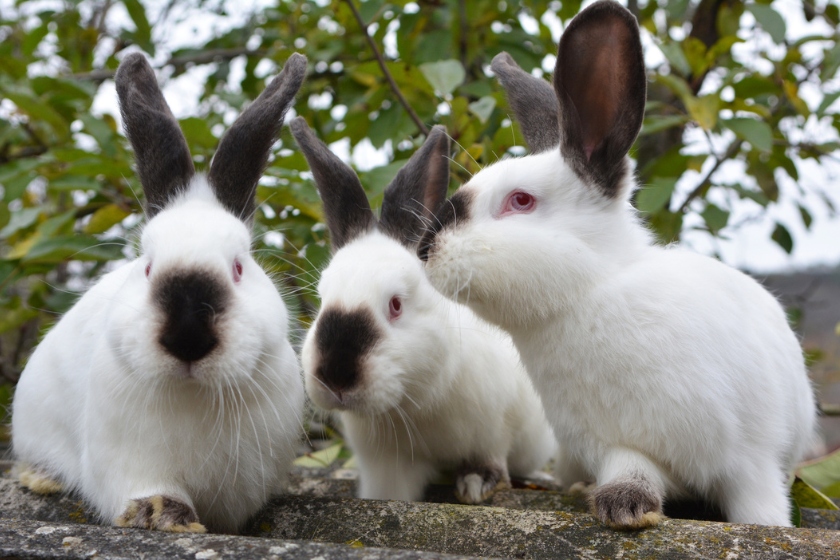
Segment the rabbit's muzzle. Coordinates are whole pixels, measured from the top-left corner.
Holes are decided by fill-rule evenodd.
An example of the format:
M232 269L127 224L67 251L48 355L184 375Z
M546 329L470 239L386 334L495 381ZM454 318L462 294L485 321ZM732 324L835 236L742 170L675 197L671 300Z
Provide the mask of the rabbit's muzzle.
M361 379L364 359L374 348L382 336L377 326L372 311L365 306L352 310L333 307L322 310L319 316L316 329L315 340L318 356L316 375L331 391L340 392L351 390L358 385Z
M153 299L163 314L164 319L162 331L158 340L167 353L185 362L195 362L207 356L219 343L217 319L226 310L230 297L229 288L214 274L203 270L175 271L156 280L153 290Z

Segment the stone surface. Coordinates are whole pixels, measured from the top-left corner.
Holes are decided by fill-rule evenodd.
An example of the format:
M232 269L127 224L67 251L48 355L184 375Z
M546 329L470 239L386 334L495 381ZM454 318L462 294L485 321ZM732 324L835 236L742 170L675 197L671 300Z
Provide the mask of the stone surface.
M135 529L50 523L36 521L4 519L0 518L0 557L29 558L56 558L79 559L89 558L112 559L146 559L220 560L224 558L256 558L296 560L320 558L324 560L377 560L382 559L411 560L439 560L465 558L436 553L307 542L221 535L190 535L165 533Z
M639 532L617 532L603 526L586 513L585 498L553 491L518 489L498 493L488 506L467 506L449 503L454 500L452 487L431 486L425 497L436 504L354 500L355 481L333 477L330 472L316 473L325 478L311 478L312 473L298 469L291 481L290 495L274 498L245 531L251 537L191 536L181 538L201 539L185 557L195 558L206 549L206 555L271 556L269 543L269 539L293 540L311 554L332 558L357 558L354 551L388 548L429 551L433 556L415 554L404 558L428 558L443 554L510 557L667 558L840 558L840 531L809 529L786 529L669 519L659 527ZM91 525L95 519L78 498L64 495L44 497L28 491L6 476L0 479L0 556L37 557L81 557L95 549L102 558L132 557L144 547L146 558L177 556L177 536ZM840 511L802 510L805 526L840 529ZM42 540L60 529L61 540Z
M514 510L494 507L359 500L343 498L321 498L287 496L274 499L254 522L249 532L272 538L305 538L320 542L358 542L366 546L403 548L447 553L520 558L680 558L806 558L823 559L840 555L840 532L812 529L788 529L697 521L667 520L658 527L637 532L618 532L605 527L588 514L563 512Z

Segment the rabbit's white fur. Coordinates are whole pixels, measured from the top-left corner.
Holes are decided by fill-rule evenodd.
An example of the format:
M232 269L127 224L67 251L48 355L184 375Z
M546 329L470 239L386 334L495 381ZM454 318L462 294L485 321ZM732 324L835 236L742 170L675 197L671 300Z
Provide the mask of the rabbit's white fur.
M234 531L284 483L300 435L303 388L297 359L287 339L287 310L273 283L249 253L250 233L246 225L218 203L204 176L196 175L186 191L148 222L142 234L141 257L102 277L54 327L34 352L17 386L13 410L13 443L17 458L83 495L106 522L114 522L132 500L162 494L194 506L201 521L216 531ZM156 343L161 321L150 300L150 283L143 270L152 261L151 277L193 265L229 281L232 299L222 319L220 347L205 359L192 363L191 370ZM234 286L230 267L235 257L244 266L240 283Z
M340 248L322 275L318 286L323 308L371 308L383 337L363 363L363 379L358 388L343 395L343 402L314 375L319 357L315 339L318 327L317 320L308 334L301 355L308 393L318 407L338 410L360 469L360 498L420 500L428 480L443 469L455 469L465 462L477 462L477 466L506 465L512 475L524 477L543 467L557 447L538 398L507 335L476 317L468 308L450 302L431 286L415 253L392 238L375 229ZM465 500L478 503L482 498L480 479L466 477L459 491ZM389 300L396 294L402 299L403 314L389 324Z
M798 342L779 303L753 279L715 260L674 247L654 246L628 201L632 186L627 178L613 200L579 180L556 150L499 162L481 171L460 189L470 217L438 233L425 270L434 285L444 293L465 302L483 318L506 329L511 334L563 448L601 486L641 471L660 492L672 496L687 492L704 496L721 505L729 521L790 526L786 479L809 442L815 425L815 403ZM515 189L531 193L538 202L534 213L498 217L504 199Z

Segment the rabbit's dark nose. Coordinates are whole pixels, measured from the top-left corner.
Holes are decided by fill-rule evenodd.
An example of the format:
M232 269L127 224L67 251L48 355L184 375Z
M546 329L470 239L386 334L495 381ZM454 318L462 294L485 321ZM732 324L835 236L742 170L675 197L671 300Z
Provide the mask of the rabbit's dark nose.
M159 341L169 354L186 362L192 362L202 359L218 345L219 339L215 325L217 316L225 311L229 297L228 288L211 273L199 270L186 272L180 271L166 275L155 282L154 299L164 314L164 325Z
M332 390L341 391L353 388L362 376L362 361L373 349L381 337L372 312L366 308L361 308L350 311L338 308L327 308L321 312L318 318L315 340L320 359L316 374Z

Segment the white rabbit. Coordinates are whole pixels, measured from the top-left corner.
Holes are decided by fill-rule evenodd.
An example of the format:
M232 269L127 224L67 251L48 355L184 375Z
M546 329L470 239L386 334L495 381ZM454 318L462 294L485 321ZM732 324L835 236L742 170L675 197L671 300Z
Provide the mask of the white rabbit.
M21 481L35 491L76 490L107 523L177 532L236 531L284 482L300 438L304 390L297 359L287 337L287 310L273 283L250 254L254 194L272 144L307 70L305 57L293 53L283 70L224 135L207 176L196 175L186 142L161 93L152 70L142 54L127 55L115 77L126 132L136 154L138 173L146 195L148 223L142 232L141 257L102 277L45 337L32 356L18 384L13 405L13 448L21 465Z
M527 476L543 466L557 447L538 398L507 334L479 319L465 307L451 303L432 287L415 252L423 227L423 217L445 199L449 180L449 140L443 127L434 127L427 139L386 189L378 223L356 174L315 137L301 116L291 121L290 128L310 166L323 202L334 254L317 286L323 305L302 347L301 357L308 395L322 409L338 410L360 469L360 498L419 500L429 480L442 469L455 469L457 498L468 503L479 503L510 483L509 474Z
M589 495L593 511L603 522L626 529L658 523L664 498L685 494L717 503L731 522L790 526L786 481L815 430L815 400L797 340L778 302L753 279L715 260L673 247L655 246L629 201L634 185L626 155L642 124L647 81L636 19L626 9L614 2L600 0L581 12L567 27L560 42L552 98L548 84L520 70L506 52L495 57L492 67L505 88L534 155L503 160L477 173L436 215L418 250L432 284L450 297L465 300L478 315L510 332L563 448L598 485Z

